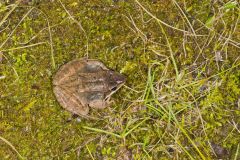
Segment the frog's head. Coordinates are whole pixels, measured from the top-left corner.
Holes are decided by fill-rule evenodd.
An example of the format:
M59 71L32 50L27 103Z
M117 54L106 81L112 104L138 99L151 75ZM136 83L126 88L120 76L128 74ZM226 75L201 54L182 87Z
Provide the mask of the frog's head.
M110 90L113 92L117 91L125 82L126 80L125 76L119 73L115 72L111 70L110 71L109 69L108 74L107 80L109 89Z

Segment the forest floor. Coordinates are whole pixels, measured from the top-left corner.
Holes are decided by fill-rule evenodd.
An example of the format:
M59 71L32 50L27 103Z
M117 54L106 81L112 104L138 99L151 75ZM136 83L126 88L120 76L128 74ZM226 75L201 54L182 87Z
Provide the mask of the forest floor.
M164 159L240 159L240 32L239 28L240 10L238 1L184 0L142 0L107 0L103 1L95 0L88 1L78 0L24 0L20 1L8 0L0 1L0 155L1 159L116 159L120 160L135 159L147 159L151 160ZM85 57L100 60L108 67L125 75L127 79L125 84L112 98L112 105L102 110L90 110L89 116L94 118L76 117L61 107L57 101L52 91L52 77L60 66L74 59Z

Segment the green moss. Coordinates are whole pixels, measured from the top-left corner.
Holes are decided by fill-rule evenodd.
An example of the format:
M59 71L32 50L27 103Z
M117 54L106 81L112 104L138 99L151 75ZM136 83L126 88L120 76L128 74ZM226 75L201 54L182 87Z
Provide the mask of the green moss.
M238 19L238 5L221 2L212 3L208 0L200 1L193 0L177 2L185 14L184 16L175 4L170 2L160 2L153 0L139 2L150 13L171 26L189 31L193 28L197 36L190 35L163 25L169 44L156 19L149 14L135 1L78 1L70 0L62 1L69 13L68 14L59 1L36 0L28 3L22 3L6 18L7 14L13 6L12 1L0 2L0 126L0 136L9 141L24 158L31 159L90 159L92 155L95 159L116 159L122 147L127 147L135 159L190 159L188 158L200 159L201 152L206 159L216 158L207 142L214 142L228 149L230 154L225 156L236 155L239 138L239 133L236 127L239 122L240 73L239 68L238 49L235 43L239 41L238 28L234 29ZM112 106L100 111L91 110L90 116L96 119L74 118L58 104L52 92L52 76L61 65L73 59L87 56L88 51L88 58L95 58L101 60L109 67L126 75L127 79L126 85L117 92L113 97L114 102ZM8 144L0 140L0 156L4 159L17 159L18 155ZM120 135L131 131L126 137L121 138L85 129L82 126L96 128ZM169 47L170 47L180 74L177 79ZM216 61L215 55L218 51L222 56L224 61ZM35 7L24 19L20 22L24 15L32 8ZM212 30L207 29L203 24L207 24ZM52 50L54 60L52 62ZM5 17L6 21L2 21Z

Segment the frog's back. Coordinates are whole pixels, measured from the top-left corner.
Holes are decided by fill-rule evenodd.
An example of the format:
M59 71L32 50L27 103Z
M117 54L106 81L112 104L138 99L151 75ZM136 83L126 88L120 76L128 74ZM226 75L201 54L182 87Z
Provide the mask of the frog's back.
M78 75L80 75L80 76L85 74L86 75L92 73L98 73L105 70L108 70L102 63L96 60L77 59L69 62L62 66L60 68L57 72L53 78L53 85L60 85L64 84L69 83Z

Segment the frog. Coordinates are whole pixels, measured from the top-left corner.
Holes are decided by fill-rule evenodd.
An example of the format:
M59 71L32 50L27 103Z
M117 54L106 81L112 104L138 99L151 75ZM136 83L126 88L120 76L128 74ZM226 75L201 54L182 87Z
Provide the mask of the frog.
M83 116L88 114L90 108L97 109L103 109L110 105L111 101L111 96L125 84L126 78L123 74L119 73L108 68L100 61L96 59L88 59L83 58L79 59L75 59L61 66L58 70L53 77L53 92L57 100L61 106L73 114Z

